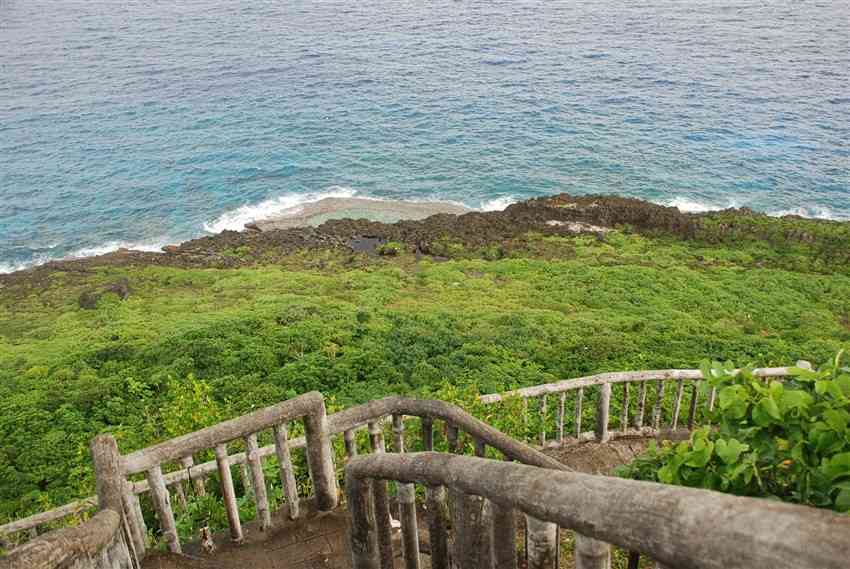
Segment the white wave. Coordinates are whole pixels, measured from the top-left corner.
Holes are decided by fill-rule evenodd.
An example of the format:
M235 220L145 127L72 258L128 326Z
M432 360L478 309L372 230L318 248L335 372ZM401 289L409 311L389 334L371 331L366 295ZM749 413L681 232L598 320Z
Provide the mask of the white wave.
M716 211L738 206L733 202L723 205L702 202L680 196L675 196L674 198L655 202L661 205L678 208L680 212L687 213L702 213L712 211Z
M42 265L52 261L59 261L92 257L107 254L122 249L149 252L161 252L163 247L171 243L167 238L138 243L125 241L111 241L98 246L82 248L66 255L51 255L39 254L26 261L7 263L0 263L0 274L6 274L23 270Z
M520 200L513 196L504 196L481 202L479 209L482 211L502 211L510 205Z
M98 246L80 249L62 257L63 260L90 257L102 255L122 249L147 252L161 252L163 247L169 244L170 240L162 239L139 243L123 241L111 241Z
M830 208L823 206L801 206L796 208L790 209L776 210L767 212L769 216L780 217L790 215L800 216L805 218L818 219L841 221L846 221L850 220L850 215L836 213Z
M203 224L204 230L210 233L219 233L226 230L240 231L249 223L274 217L282 217L288 214L297 214L300 210L300 206L306 203L332 197L341 198L353 197L357 192L352 189L339 186L331 186L323 192L317 193L293 194L286 194L254 204L246 204L236 209L224 213L214 220Z

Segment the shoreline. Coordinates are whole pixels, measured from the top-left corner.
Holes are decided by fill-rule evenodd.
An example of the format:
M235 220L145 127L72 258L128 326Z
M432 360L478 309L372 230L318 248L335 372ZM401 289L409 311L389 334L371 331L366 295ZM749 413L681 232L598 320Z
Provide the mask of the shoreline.
M123 248L97 255L52 260L11 272L0 273L0 283L32 278L37 280L56 271L85 271L102 266L148 265L205 268L228 268L275 262L296 250L330 248L351 249L352 239L365 236L407 244L412 250L440 256L438 241L454 241L466 247L497 246L504 241L528 232L556 235L583 233L605 233L610 228L620 226L634 232L710 240L749 239L763 240L779 246L789 243L800 243L816 249L847 249L841 244L850 242L850 222L804 218L799 216L776 217L744 208L700 213L683 212L677 208L637 199L610 195L583 195L558 194L512 203L502 210L482 211L449 202L407 202L354 197L329 197L295 206L281 215L249 223L241 231L227 230L155 249L135 249Z

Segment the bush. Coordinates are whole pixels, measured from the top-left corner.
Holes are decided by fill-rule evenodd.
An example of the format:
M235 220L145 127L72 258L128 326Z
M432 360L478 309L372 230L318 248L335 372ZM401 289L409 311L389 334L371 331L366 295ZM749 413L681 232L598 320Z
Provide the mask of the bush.
M842 367L840 351L835 358L816 371L794 368L792 378L785 382L775 380L768 382L754 376L750 368L735 375L732 364L704 366L705 381L700 388L705 392L716 390L718 405L711 418L717 429L707 427L694 432L688 441L675 444L651 445L646 453L617 473L622 476L671 484L710 489L738 495L765 497L850 513L850 368Z

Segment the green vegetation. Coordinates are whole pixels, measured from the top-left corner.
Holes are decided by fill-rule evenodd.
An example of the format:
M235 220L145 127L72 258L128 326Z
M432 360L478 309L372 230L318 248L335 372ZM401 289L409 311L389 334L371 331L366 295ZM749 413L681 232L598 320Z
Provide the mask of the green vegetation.
M286 255L273 264L229 269L188 269L151 266L94 268L83 272L55 272L40 285L11 284L0 290L0 520L16 518L93 493L87 445L96 432L112 431L124 453L313 389L334 397L337 408L392 393L427 395L447 388L488 392L602 371L697 366L704 357L767 365L786 365L799 359L824 360L850 344L850 268L810 255L806 245L781 246L755 240L729 245L613 232L604 237L547 237L531 234L475 250L451 240L439 241L444 262L416 258L403 247L397 255L370 257L332 249Z
M739 495L766 497L850 513L850 368L841 367L840 354L817 371L796 368L794 377L786 382L762 380L754 377L748 368L736 375L731 364L708 366L706 361L704 375L710 379L700 385L706 395L711 388L717 390L718 406L713 418L718 429L704 428L694 432L689 441L674 444L666 442L659 448L654 445L630 465L620 468L620 474L627 477L716 490Z

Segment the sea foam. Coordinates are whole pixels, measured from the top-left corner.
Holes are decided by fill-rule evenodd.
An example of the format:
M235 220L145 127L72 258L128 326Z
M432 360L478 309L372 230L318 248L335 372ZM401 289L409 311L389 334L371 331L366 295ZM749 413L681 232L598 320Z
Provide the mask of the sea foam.
M356 190L340 186L331 186L322 192L301 194L289 193L254 204L246 204L238 208L224 213L214 220L203 224L204 230L209 233L219 233L226 230L238 231L244 229L245 225L252 222L298 213L300 206L326 198L348 198L353 197L357 194Z

